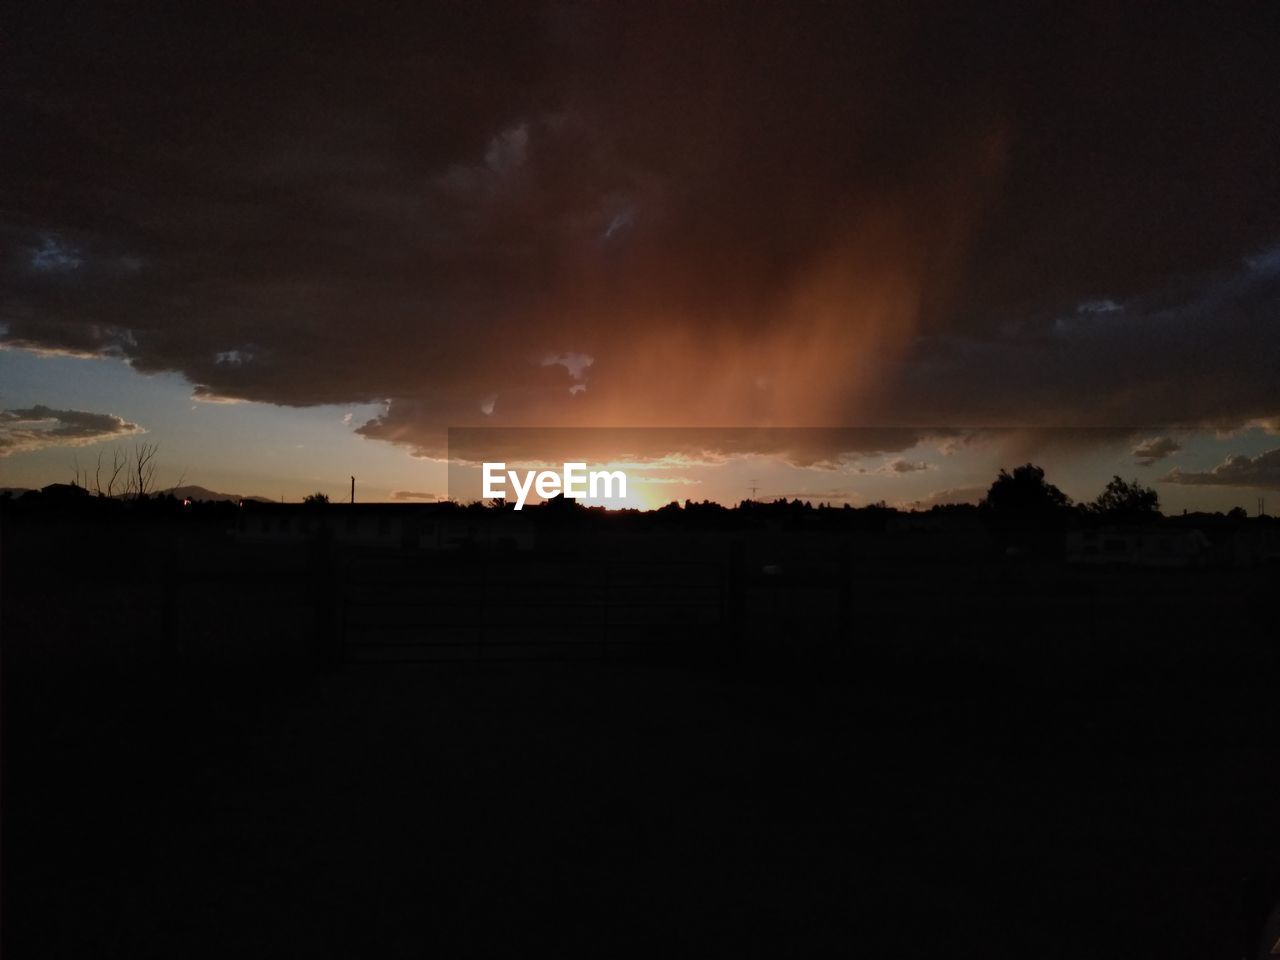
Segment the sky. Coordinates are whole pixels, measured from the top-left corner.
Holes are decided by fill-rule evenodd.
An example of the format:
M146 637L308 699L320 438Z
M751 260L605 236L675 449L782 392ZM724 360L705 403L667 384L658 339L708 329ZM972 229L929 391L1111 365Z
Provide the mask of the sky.
M42 486L135 441L159 443L160 482L295 500L317 489L342 498L353 474L364 500L447 497L449 428L587 428L616 432L616 450L593 449L602 463L632 457L642 507L682 499L795 496L816 501L916 505L979 497L998 469L1034 459L1075 499L1091 499L1116 472L1156 486L1166 510L1246 508L1280 487L1280 64L1280 7L1273 3L1121 9L1116 4L424 3L370 12L351 5L111 5L46 2L1 13L0 106L8 145L0 154L0 486ZM699 429L697 450L627 449L637 427ZM881 428L875 443L841 431L807 435L798 452L790 428Z

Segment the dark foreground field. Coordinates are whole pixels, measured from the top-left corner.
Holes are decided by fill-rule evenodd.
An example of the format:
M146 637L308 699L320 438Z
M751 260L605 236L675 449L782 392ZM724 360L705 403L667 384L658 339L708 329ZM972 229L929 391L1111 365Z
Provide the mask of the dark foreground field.
M1070 573L1058 567L1012 569L884 568L823 623L804 616L815 598L762 580L749 582L741 643L651 661L326 663L297 652L270 662L240 663L173 655L92 670L47 665L30 651L43 622L55 644L92 615L55 609L54 590L8 593L7 622L25 646L6 661L4 711L4 944L7 957L452 956L787 955L1239 958L1257 955L1265 917L1280 893L1280 708L1270 570ZM137 601L138 623L168 622Z

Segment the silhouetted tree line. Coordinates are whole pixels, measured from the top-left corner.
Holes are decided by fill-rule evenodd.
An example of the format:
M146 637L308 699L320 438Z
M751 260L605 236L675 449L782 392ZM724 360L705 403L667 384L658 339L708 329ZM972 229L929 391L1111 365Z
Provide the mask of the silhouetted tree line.
M1073 512L1082 516L1117 522L1137 522L1160 517L1158 493L1135 479L1128 482L1116 475L1091 503L1075 505L1069 496L1046 480L1043 468L1028 463L1009 472L1003 469L990 488L982 504L984 508L998 515L1018 516L1027 519L1039 519L1065 516Z
M911 516L962 518L981 523L1007 543L1033 548L1053 540L1065 530L1094 525L1141 524L1161 521L1157 491L1137 481L1114 476L1093 501L1077 503L1046 478L1044 468L1028 463L1009 470L1002 469L980 502L936 505L925 511L904 511L881 502L857 507L798 499L744 500L730 507L709 500L673 502L649 512L588 507L562 497L525 508L525 514L556 523L608 523L639 526L672 525L696 529L738 528L764 525L883 533L895 519ZM100 457L92 472L77 468L73 483L52 485L14 498L6 492L0 499L7 502L66 506L81 510L162 515L167 513L231 519L239 505L228 501L191 504L155 490L155 444L137 444L129 456L116 452L109 464ZM424 509L484 514L513 509L510 501L494 500L467 504L447 502L424 505ZM302 503L313 509L327 509L330 502L326 493L309 494ZM1239 522L1248 518L1239 506L1217 520Z

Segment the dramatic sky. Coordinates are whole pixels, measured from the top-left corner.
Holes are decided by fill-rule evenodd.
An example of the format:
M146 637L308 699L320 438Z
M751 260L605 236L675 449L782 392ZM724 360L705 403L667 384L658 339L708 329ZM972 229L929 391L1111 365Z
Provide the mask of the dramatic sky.
M354 472L370 498L444 495L447 427L882 427L871 443L833 432L830 449L797 451L793 443L708 438L698 456L649 449L653 487L641 501L758 494L908 503L970 498L1000 467L1035 458L1075 497L1091 497L1115 471L1156 484L1167 507L1249 505L1280 479L1280 5L623 3L195 4L9 4L0 21L0 487L69 480L73 462L139 439L160 443L161 480L295 499L317 487L339 495Z

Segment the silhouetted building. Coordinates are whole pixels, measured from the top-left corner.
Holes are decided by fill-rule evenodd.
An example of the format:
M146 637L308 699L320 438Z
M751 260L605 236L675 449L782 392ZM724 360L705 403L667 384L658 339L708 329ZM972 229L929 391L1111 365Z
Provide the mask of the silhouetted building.
M1068 532L1066 539L1066 558L1069 563L1095 565L1120 564L1157 567L1178 567L1203 565L1209 560L1210 542L1201 531L1148 526L1106 527Z
M74 501L89 498L89 492L84 488L74 484L54 483L41 488L40 495L44 498L56 501Z

